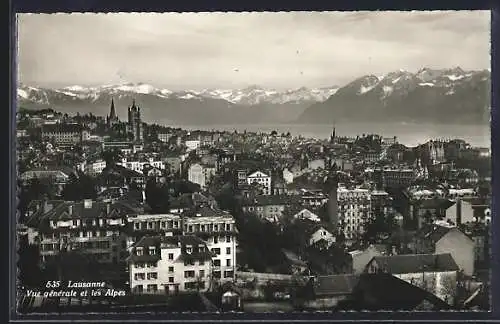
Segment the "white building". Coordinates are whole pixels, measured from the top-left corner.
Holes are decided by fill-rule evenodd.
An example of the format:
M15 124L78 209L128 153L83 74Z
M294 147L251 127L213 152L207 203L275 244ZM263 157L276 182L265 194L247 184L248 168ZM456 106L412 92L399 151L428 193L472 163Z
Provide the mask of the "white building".
M117 164L140 173L142 173L146 165L157 168L161 170L165 170L165 162L161 160L155 160L152 158L148 158L147 160L143 161L128 161L127 159L123 159L122 162L117 163Z
M207 187L209 183L211 178L215 175L217 169L213 166L211 166L195 163L189 167L188 172L188 181L198 184L203 190Z
M145 236L133 246L129 260L130 288L132 293L141 294L165 294L176 293L180 291L204 291L208 290L210 286L211 266L211 254L203 240L195 236Z
M256 184L260 185L263 189L264 193L262 194L267 195L271 195L272 191L271 178L271 176L264 173L260 171L257 171L247 176L246 180L249 185Z
M294 219L299 219L303 220L306 219L315 222L320 222L320 217L307 209L304 209L294 215L293 216Z
M236 269L236 249L237 245L235 220L230 214L222 211L218 211L208 208L202 208L196 213L194 217L184 218L183 233L187 235L194 235L198 236L204 240L210 250L213 254L212 262L213 280L230 281L234 280Z
M106 167L106 161L102 160L98 160L93 162L85 163L82 171L86 174L90 175L91 176L95 176L101 173Z
M319 227L315 227L309 237L309 245L312 245L320 241L324 241L328 247L332 245L331 244L335 243L335 236L322 226L317 226Z
M353 239L358 235L363 233L364 228L364 224L371 216L371 194L369 190L365 189L350 189L339 187L337 190L337 197L339 217L339 225L342 229L346 239Z
M283 178L286 184L288 184L293 183L294 179L294 174L286 168L283 171Z
M191 151L195 150L199 148L201 144L201 141L199 140L186 140L185 143L186 148L187 146L187 151Z
M173 134L171 133L158 133L158 140L165 143L169 141L172 138Z
M128 237L128 245L129 249L133 246L135 242L139 242L146 235L164 236L169 237L181 235L185 236L193 235L200 238L207 246L208 250L212 252L212 259L211 278L216 281L233 281L236 269L236 248L237 246L235 220L229 213L205 207L199 209L193 214L187 212L182 215L173 213L167 214L141 215L132 216L128 218L129 227L132 232Z

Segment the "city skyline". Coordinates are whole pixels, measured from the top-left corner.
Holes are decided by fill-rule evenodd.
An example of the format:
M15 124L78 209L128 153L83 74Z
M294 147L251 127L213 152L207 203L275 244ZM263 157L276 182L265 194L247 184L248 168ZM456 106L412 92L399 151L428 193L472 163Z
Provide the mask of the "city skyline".
M241 88L256 84L267 88L284 89L341 85L360 75L373 74L380 75L398 69L416 71L424 67L435 68L447 68L458 66L466 70L489 69L489 11L463 12L412 12L292 13L128 14L96 14L18 15L18 81L27 84L52 87L74 85L91 86L129 82L136 83L142 82L174 90L217 88ZM468 50L456 50L460 44Z

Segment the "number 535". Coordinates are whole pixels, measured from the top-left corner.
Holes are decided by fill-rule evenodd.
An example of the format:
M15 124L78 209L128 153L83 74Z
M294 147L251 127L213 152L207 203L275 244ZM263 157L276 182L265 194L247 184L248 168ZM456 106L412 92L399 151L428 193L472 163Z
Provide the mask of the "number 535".
M59 288L60 286L60 281L47 281L46 286L46 288Z

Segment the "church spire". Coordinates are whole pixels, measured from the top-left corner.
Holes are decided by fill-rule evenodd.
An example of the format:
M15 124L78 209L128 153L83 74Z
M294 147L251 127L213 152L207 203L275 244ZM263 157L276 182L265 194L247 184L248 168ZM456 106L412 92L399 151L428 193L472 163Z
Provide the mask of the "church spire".
M336 136L336 130L335 126L333 126L333 130L330 138L330 142L333 143L335 142Z
M114 120L116 117L116 115L114 103L114 99L112 97L110 110L110 114L109 116L111 120Z

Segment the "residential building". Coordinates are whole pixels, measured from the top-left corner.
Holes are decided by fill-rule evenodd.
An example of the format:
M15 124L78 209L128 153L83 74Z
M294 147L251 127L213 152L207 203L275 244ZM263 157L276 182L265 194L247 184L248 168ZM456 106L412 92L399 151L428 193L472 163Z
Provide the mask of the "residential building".
M266 219L270 221L278 221L283 216L283 212L288 208L298 205L299 201L299 197L286 195L284 196L257 196L252 199L248 199L243 202L243 211L246 212L254 213L261 218Z
M348 189L340 186L337 190L337 199L339 218L339 226L345 237L348 241L354 239L364 231L364 223L370 219L372 213L371 206L371 194L369 190L365 189Z
M300 197L302 205L306 207L307 208L317 208L322 206L328 202L328 197L320 190L311 190L301 189L300 191L301 195Z
M286 184L288 184L293 183L294 179L294 174L286 168L283 171L283 172L282 176Z
M124 167L120 165L109 165L104 168L102 172L99 176L102 182L101 182L104 187L125 187L136 186L143 189L145 188L145 176L142 172L138 172Z
M198 149L201 145L201 144L200 140L196 139L191 139L193 140L187 140L185 141L185 145L187 148L188 153L190 151L192 151Z
M181 171L181 166L182 162L180 157L178 156L168 156L163 159L163 160L165 164L165 168L169 170L170 174L179 174Z
M411 169L396 169L387 168L383 169L374 169L374 179L377 184L377 187L383 189L392 189L394 190L408 187L414 182L416 178L416 174L415 170Z
M473 240L456 227L448 227L437 225L430 225L421 229L414 237L411 247L414 253L421 254L438 254L447 253L451 254L457 265L466 275L471 276L474 274L475 245Z
M370 246L363 250L356 250L349 252L350 258L351 270L353 274L360 274L364 272L367 265L373 258L377 256L381 256L385 254L385 249L379 247L374 245L370 245Z
M188 172L188 181L198 184L202 189L206 189L208 186L212 177L215 175L216 171L215 167L199 163L195 163L189 167Z
M184 235L194 235L199 237L205 242L213 255L212 260L212 277L216 282L234 281L237 263L236 254L237 243L236 236L237 230L233 216L226 212L206 207L202 207L195 210L194 213L185 213L183 220L183 231Z
M173 136L173 134L171 133L158 133L157 136L158 136L158 140L164 143L168 143Z
M392 209L392 199L386 191L375 190L370 193L371 197L371 212L374 217L381 216L386 217Z
M98 261L104 263L123 264L128 254L126 247L126 230L127 216L140 213L140 208L136 208L124 201L117 201L113 203L85 200L81 202L49 201L40 201L33 205L34 209L28 216L26 226L38 230L38 239L36 240L40 247L40 260L43 264L56 257L63 251L76 251L83 254L91 255Z
M265 195L271 195L272 191L271 176L267 174L260 171L256 171L246 176L246 180L247 184L252 185L256 184L261 187L262 187L263 193Z
M206 245L200 238L193 236L145 236L133 245L129 259L130 289L133 294L174 294L187 291L205 291L210 288L211 260L212 255Z
M106 167L106 161L105 161L101 159L97 159L99 160L91 161L85 161L85 162L81 164L81 171L82 171L86 174L92 176L96 176L100 174Z
M319 222L321 221L319 216L307 209L302 209L302 210L292 216L294 218L292 219L308 220L314 222Z
M419 287L433 294L437 297L451 305L454 303L457 293L457 275L459 268L450 253L442 254L396 255L390 256L377 256L373 257L366 267L365 271L370 274L383 273L388 273L402 280Z
M475 222L481 215L477 215L477 209L484 206L483 210L489 206L485 205L478 205L481 207L477 208L475 204L473 206L473 201L464 199L458 199L455 203L446 210L445 215L445 220L454 225L458 225Z
M140 173L144 171L145 166L154 167L163 170L166 168L164 161L160 160L155 160L151 157L144 160L138 160L134 161L128 160L126 158L119 162L117 164Z
M321 246L325 247L326 248L330 247L336 240L335 236L330 231L320 224L319 224L312 226L308 229L307 234L308 238L308 242L310 246L317 244L318 242L322 242Z
M194 206L178 213L143 215L143 214L128 218L129 226L128 247L132 246L134 243L139 242L141 238L148 235L159 236L195 236L201 239L206 243L208 250L212 252L212 272L208 273L215 282L233 281L237 265L236 252L237 243L236 236L237 231L233 216L226 212L215 209L205 206L198 207Z

